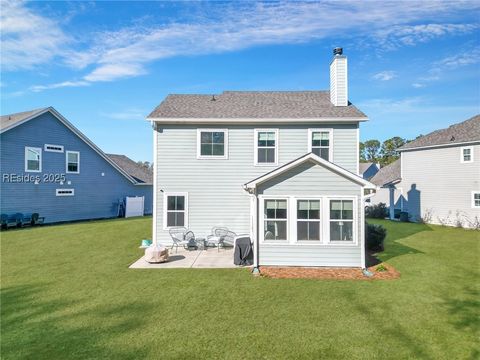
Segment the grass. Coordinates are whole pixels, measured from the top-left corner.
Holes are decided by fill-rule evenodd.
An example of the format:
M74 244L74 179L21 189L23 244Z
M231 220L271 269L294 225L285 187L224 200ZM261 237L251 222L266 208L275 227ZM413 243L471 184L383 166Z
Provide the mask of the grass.
M5 359L293 359L402 359L411 358L434 359L475 359L479 357L479 260L480 232L435 226L377 221L388 228L386 251L380 256L403 274L399 280L374 281L289 280L253 278L246 269L215 270L203 269L131 270L127 267L141 256L140 239L150 236L151 218L89 222L1 232L1 357Z

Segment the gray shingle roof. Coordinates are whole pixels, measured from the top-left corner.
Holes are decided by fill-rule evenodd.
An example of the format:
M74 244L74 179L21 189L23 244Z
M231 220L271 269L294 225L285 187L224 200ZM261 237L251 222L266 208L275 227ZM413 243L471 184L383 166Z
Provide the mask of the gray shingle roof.
M140 183L151 184L153 183L153 173L151 170L147 169L124 155L110 154L106 154L113 162L127 173L137 181Z
M394 162L380 169L369 181L373 183L378 186L383 186L394 181L401 179L401 163L400 158Z
M428 146L443 145L461 143L475 141L480 141L480 114L467 120L444 129L437 130L419 138L403 146L398 150L405 150Z
M38 109L22 112L6 115L2 115L0 118L0 130L3 130L34 115L43 111L47 109L48 108L42 108Z
M207 118L230 119L248 118L258 119L293 118L291 119L312 118L366 118L366 115L351 104L343 107L336 107L330 101L330 91L226 91L219 95L179 94L168 95L161 104L154 109L148 118L195 118L203 119Z
M359 170L360 174L362 174L369 168L374 164L371 162L366 162L364 163L359 163Z

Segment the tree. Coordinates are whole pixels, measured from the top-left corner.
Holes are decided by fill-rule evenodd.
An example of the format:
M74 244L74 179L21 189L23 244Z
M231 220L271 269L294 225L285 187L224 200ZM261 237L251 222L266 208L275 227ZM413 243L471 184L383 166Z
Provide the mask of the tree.
M379 150L381 146L380 142L378 140L373 139L365 141L364 146L365 156L365 160L372 162L377 163L379 158Z
M400 137L396 136L386 140L382 143L381 148L379 152L380 156L380 163L383 167L393 162L399 158L399 154L397 149L405 144L406 140Z
M151 163L147 161L143 162L144 161L138 161L137 164L147 169L148 170L153 170L153 162Z
M359 154L360 162L366 162L365 151L365 144L362 142L360 142L359 145Z

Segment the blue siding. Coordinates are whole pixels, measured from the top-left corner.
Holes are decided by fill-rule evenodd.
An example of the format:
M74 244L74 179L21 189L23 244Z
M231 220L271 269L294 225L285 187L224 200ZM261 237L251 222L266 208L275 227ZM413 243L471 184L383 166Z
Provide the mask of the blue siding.
M369 180L367 179L371 179L379 170L378 167L374 164L372 164L363 174L363 178Z
M0 189L1 213L21 212L26 213L37 212L46 217L45 222L54 222L113 217L117 217L117 202L127 196L145 196L145 213L152 214L152 185L134 185L123 175L55 117L48 112L13 129L1 134L1 185ZM42 173L26 173L24 167L25 146L42 148ZM80 174L66 174L65 159L67 150L80 152ZM8 174L40 176L41 180L37 186L33 183L9 183L4 181L4 174ZM63 185L56 183L45 183L42 178L46 174L65 174L66 180ZM44 144L63 145L64 153L44 152ZM56 196L56 189L68 189L72 188L76 191L74 196Z

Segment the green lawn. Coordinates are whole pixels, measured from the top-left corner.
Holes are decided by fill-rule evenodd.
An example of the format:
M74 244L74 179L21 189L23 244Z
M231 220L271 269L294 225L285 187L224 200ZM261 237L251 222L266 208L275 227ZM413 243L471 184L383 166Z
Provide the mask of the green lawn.
M246 269L216 270L201 269L131 270L127 267L141 256L140 239L150 236L151 218L101 221L1 232L1 359L201 359L317 359L321 358L358 359L477 359L480 355L478 346L479 326L480 232L433 226L375 221L386 226L389 233L383 258L403 274L399 280L372 281L284 280L252 277Z

